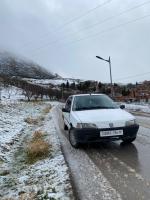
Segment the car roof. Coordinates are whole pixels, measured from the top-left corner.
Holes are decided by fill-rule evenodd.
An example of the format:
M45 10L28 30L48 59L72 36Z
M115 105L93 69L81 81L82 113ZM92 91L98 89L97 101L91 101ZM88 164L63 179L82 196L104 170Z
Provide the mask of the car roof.
M99 95L104 95L106 94L98 93L90 93L86 94L81 94L71 95L72 97L81 96L86 96L90 95L94 96Z

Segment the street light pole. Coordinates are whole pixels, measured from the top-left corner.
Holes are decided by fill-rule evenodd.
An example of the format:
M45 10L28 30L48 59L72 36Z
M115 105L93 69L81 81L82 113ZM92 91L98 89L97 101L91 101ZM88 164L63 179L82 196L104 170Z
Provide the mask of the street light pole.
M102 60L103 60L109 63L110 77L111 91L111 95L113 98L114 94L113 89L112 76L111 63L110 55L108 60L101 58L103 57L97 56L95 57Z
M112 73L111 68L111 64L110 55L109 57L109 61L108 59L110 71L110 75L111 87L112 85Z

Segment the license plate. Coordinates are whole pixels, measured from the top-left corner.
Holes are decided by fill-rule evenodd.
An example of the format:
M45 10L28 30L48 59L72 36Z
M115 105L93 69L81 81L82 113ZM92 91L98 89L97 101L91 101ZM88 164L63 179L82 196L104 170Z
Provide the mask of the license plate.
M113 136L123 135L123 130L110 130L106 131L101 131L100 134L101 137L112 136Z

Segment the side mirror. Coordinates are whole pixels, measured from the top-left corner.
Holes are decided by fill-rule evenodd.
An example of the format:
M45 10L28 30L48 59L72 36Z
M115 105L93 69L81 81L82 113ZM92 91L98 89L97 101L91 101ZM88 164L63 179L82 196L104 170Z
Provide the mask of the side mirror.
M67 108L62 108L62 112L68 112L69 114L69 110L65 109Z
M125 109L125 105L120 105L121 110L122 109Z

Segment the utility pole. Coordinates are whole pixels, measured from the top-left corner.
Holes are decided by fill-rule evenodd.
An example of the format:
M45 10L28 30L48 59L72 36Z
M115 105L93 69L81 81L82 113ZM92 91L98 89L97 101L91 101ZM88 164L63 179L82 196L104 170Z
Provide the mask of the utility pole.
M114 95L113 86L112 79L112 75L111 64L111 60L109 55L109 59L108 60L101 58L103 57L97 56L95 57L99 59L100 59L109 63L110 79L111 89L111 94L112 98Z
M64 97L64 84L62 82L61 89L61 98L63 101Z

